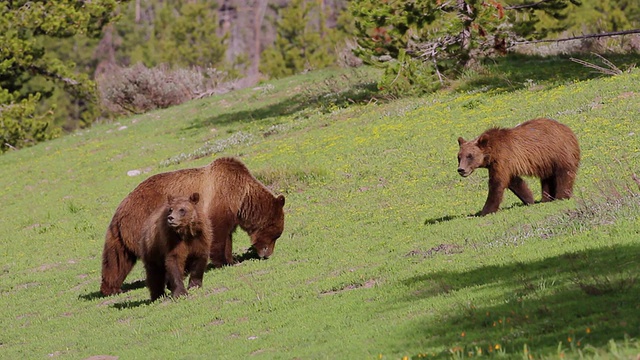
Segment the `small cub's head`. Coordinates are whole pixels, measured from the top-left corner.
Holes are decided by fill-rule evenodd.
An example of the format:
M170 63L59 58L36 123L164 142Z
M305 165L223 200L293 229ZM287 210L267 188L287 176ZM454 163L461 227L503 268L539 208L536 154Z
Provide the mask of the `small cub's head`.
M487 146L488 138L484 135L482 135L476 139L470 141L466 141L461 137L458 138L458 143L460 147L458 154L458 172L461 176L466 177L472 174L475 169L482 167L487 167L488 163L488 156L485 152Z
M274 250L276 241L281 235L284 229L284 212L283 208L285 203L285 199L283 195L278 195L273 201L269 220L266 223L266 225L255 231L250 234L252 246L253 249L259 258L267 258L272 255Z
M178 229L182 229L190 226L197 221L197 210L196 206L199 200L199 193L194 193L189 197L174 197L169 195L167 199L167 223L171 228Z

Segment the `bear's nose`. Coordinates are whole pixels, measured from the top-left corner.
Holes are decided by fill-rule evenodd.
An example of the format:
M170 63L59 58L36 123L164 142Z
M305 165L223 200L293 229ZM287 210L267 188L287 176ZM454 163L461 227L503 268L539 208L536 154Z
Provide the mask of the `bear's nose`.
M174 219L175 218L171 215L168 215L167 217L168 221L173 221Z
M465 170L462 168L458 168L457 171L460 175L461 173L461 175L465 173Z

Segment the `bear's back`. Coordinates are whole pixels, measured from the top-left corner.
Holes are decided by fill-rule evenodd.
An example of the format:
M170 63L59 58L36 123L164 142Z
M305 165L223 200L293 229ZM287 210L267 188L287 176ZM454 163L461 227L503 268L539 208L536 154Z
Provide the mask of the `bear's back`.
M580 159L580 151L576 136L568 127L554 120L541 118L525 122L513 128L503 129L499 128L489 129L484 133L490 138L491 157L501 162L505 166L512 168L514 173L522 175L542 176L549 173L559 163L573 167L577 167Z

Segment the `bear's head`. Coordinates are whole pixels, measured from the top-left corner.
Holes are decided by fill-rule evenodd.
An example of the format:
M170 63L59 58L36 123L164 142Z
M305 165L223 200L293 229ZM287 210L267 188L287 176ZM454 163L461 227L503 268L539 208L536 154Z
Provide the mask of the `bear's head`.
M167 200L167 216L166 218L168 226L179 233L190 233L193 237L195 229L193 228L198 219L197 210L196 206L199 201L199 193L194 193L188 197L173 197L172 195L168 195Z
M285 199L283 195L275 197L271 207L271 211L266 222L264 222L265 225L259 228L254 231L250 232L252 247L258 257L263 259L271 256L274 250L276 241L281 235L284 229L284 209Z
M458 154L458 172L461 176L466 177L472 174L475 169L488 166L489 156L486 152L488 142L488 138L484 135L482 135L476 139L470 141L466 141L461 137L458 138L458 143L460 148Z

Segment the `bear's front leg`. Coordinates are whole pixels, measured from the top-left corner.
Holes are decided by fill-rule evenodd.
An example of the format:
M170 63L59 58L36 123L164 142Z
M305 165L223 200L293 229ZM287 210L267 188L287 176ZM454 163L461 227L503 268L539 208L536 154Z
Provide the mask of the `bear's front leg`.
M232 251L233 247L232 242L232 233L230 232L226 240L225 251L225 258L226 264L231 265L235 264L235 260L234 260Z
M227 223L220 222L215 224L214 225L213 236L210 248L210 259L214 267L221 267L227 265L232 265L234 262L232 255L232 243L231 238L234 227Z
M526 183L522 178L518 176L514 176L509 184L509 188L525 205L529 205L534 203L533 195L531 191L528 187Z
M496 212L498 210L503 198L504 192L507 186L506 182L496 177L490 170L489 177L489 187L488 196L484 206L481 212L481 216Z
M190 272L189 283L188 287L190 288L197 287L201 287L202 285L204 273L206 269L208 259L205 255L204 257L198 257L191 260L190 265Z
M146 283L148 288L150 292L150 298L152 302L156 300L165 294L165 284L166 274L164 264L151 261L145 261L144 263L146 274Z
M183 276L184 270L184 265L181 266L180 256L176 254L170 254L167 258L165 262L166 273L167 275L167 280L170 285L169 287L172 291L171 295L174 297L178 297L180 296L187 295L187 291L184 286Z

